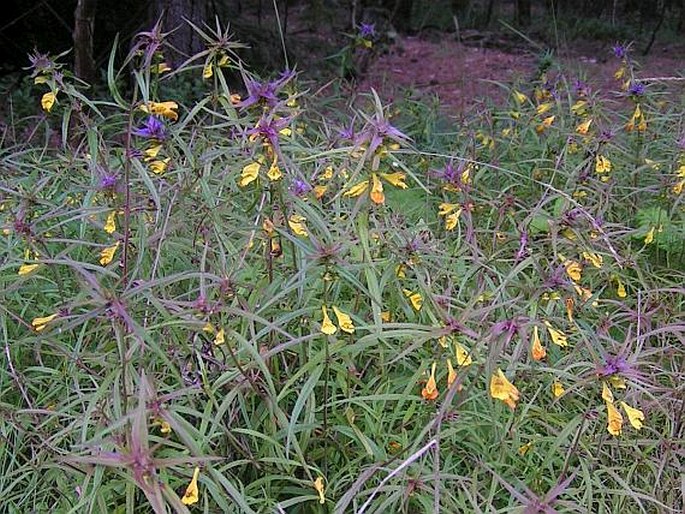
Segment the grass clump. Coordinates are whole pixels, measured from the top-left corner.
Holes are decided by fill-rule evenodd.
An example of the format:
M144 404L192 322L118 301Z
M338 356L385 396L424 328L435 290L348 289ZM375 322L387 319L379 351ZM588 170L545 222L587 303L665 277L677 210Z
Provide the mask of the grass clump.
M682 192L685 181L682 99L636 77L628 49L617 49L617 97L550 70L528 85L512 85L509 105L468 117L464 123L439 133L435 119L412 120L403 109L434 115L415 106L385 106L374 91L344 106L306 91L290 70L267 82L251 74L240 60L240 46L220 30L202 32L208 50L175 70L166 70L162 32L143 33L118 72L110 61L108 98L96 100L50 56L34 56L33 79L42 89L42 114L31 119L24 138L5 136L0 204L2 229L0 328L3 340L0 492L6 512L378 512L675 512L682 509L678 444L682 442L683 276L684 253ZM170 95L184 79L205 88L191 104ZM122 87L125 70L132 70L130 88ZM239 77L240 93L228 87Z

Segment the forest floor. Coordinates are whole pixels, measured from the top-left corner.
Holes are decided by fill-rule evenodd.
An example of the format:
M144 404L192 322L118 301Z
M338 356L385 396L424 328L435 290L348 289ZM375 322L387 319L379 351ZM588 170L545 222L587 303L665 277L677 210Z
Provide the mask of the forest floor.
M450 37L439 40L422 37L405 37L389 48L389 52L378 56L369 66L357 88L363 90L373 87L387 100L409 91L418 100L437 96L443 109L456 113L464 113L487 101L500 102L505 96L507 91L498 84L517 82L526 82L534 79L538 58L536 54L526 49L500 49L465 45ZM610 46L595 42L586 44L556 58L569 80L580 79L586 81L593 89L605 92L618 90L614 74L621 62L613 56ZM685 45L655 45L649 55L635 57L640 64L637 75L639 79L685 76ZM666 81L679 89L684 94L685 81Z

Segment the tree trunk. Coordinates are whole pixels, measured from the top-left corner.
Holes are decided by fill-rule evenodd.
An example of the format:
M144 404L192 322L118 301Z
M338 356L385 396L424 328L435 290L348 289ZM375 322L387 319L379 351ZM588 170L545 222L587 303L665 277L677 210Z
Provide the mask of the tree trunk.
M85 81L91 83L96 79L96 71L93 53L94 25L97 0L78 0L74 15L75 21L73 33L75 72L76 76Z
M523 27L529 26L531 21L531 0L516 0L516 12L515 16L517 25Z
M204 22L214 27L213 18L215 14L211 8L209 0L153 0L150 5L150 15L152 23L161 17L164 32L174 31L169 35L168 41L176 52L168 53L165 57L172 67L176 67L192 55L204 49L204 44L201 38L185 20L189 20L198 27L202 27Z

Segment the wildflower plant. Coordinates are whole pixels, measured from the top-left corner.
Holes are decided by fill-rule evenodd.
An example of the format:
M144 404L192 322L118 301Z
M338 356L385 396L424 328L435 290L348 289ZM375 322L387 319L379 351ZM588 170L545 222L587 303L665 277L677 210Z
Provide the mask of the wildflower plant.
M550 67L532 84L512 84L509 105L474 114L428 141L403 122L404 104L389 106L375 90L338 110L308 94L292 69L262 80L240 59L241 46L225 28L195 27L207 48L176 69L168 69L166 34L159 25L137 37L130 54L120 64L113 50L108 71L109 98L91 99L56 57L32 56L38 123L32 136L11 141L0 158L5 172L0 189L0 326L3 336L1 491L6 511L152 512L467 512L482 511L571 512L581 505L598 512L682 510L677 444L682 438L681 410L684 246L682 196L685 160L682 107L665 86L640 78L626 48L618 58L634 85L609 93ZM204 89L199 100L173 95L175 83L195 79ZM116 78L131 72L129 89ZM231 89L228 73L243 83Z

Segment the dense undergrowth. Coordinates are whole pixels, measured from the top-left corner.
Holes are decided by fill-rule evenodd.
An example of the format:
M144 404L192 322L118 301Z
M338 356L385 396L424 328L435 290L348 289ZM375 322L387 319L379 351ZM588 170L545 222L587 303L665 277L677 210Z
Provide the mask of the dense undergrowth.
M682 510L684 234L685 136L682 90L640 80L627 48L617 46L617 91L598 91L552 67L531 84L510 85L509 106L475 114L454 126L425 106L408 102L385 107L375 91L351 100L311 93L290 70L269 82L250 75L226 32L205 33L208 50L178 69L165 71L163 38L157 29L143 35L118 72L110 61L108 99L88 99L88 91L51 57L34 55L32 74L44 112L4 132L0 190L0 319L4 363L0 371L0 494L4 512L215 512L678 512ZM187 104L171 92L203 76L204 95ZM244 89L228 90L228 75L243 77ZM130 71L131 88L121 86Z

